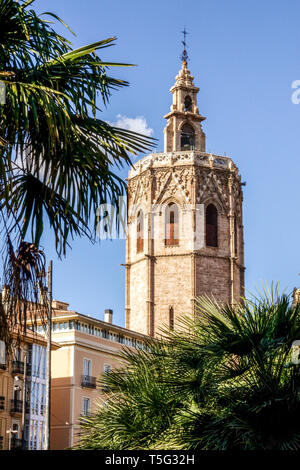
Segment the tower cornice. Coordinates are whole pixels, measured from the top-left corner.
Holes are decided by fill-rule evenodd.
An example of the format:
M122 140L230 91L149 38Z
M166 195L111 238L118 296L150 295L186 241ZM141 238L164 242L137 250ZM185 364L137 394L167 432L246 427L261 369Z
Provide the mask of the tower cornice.
M151 169L167 167L174 166L189 166L202 167L208 169L221 170L232 173L240 180L238 169L231 158L210 153L202 152L194 150L196 151L181 151L175 152L153 153L146 156L139 160L129 172L128 180L129 180L139 175L145 171Z
M190 112L185 112L178 110L174 109L167 114L163 116L165 119L169 119L171 117L175 115L181 117L185 117L183 118L189 119L189 118L194 121L199 121L201 122L207 119L203 116L202 115Z

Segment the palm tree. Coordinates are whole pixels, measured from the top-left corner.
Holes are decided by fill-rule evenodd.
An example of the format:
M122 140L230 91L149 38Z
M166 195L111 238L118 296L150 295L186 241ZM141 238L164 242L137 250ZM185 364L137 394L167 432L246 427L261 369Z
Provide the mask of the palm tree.
M293 341L300 338L300 305L292 305L288 296L279 294L277 287L233 307L205 298L197 300L197 315L195 320L183 319L178 330L166 332L162 340L149 340L146 350L133 352L127 349L122 353L123 367L106 374L100 380L99 384L109 390L105 403L92 417L82 420L81 438L77 448L90 449L190 449L209 450L300 449L300 373L298 361L290 361Z
M93 241L95 232L92 226L96 222L95 213L100 204L110 202L117 206L119 196L126 192L126 184L113 170L113 166L131 165L130 155L145 151L152 146L152 139L130 131L114 127L96 117L96 113L101 111L99 101L106 108L112 91L128 85L126 81L111 77L108 73L110 67L129 65L103 61L97 53L115 44L115 38L109 38L74 50L72 44L52 27L53 21L59 21L67 27L63 21L51 12L38 16L32 8L33 1L0 0L0 80L6 89L6 104L0 106L0 146L1 224L4 231L6 259L3 281L9 286L11 297L17 300L36 302L37 295L35 266L43 264L43 255L38 248L46 224L50 227L54 236L57 253L61 255L66 253L66 249L74 235L86 236ZM10 311L10 320L12 328L21 322L14 321L17 306L15 302ZM1 304L0 310L2 333L6 332L7 320ZM19 308L17 316L23 323L26 316ZM21 257L26 252L26 263ZM20 275L16 281L12 276Z

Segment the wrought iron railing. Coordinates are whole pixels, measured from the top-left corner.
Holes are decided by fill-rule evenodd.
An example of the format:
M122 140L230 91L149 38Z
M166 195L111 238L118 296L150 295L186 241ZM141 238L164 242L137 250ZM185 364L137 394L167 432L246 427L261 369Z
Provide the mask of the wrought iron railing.
M16 399L12 399L11 402L11 407L10 411L14 413L22 413L23 401L21 400Z
M22 449L22 439L16 438L17 437L12 437L11 440L11 450Z
M86 375L82 375L81 378L81 384L83 387L96 388L96 377L94 377Z
M13 361L12 364L12 373L15 373L24 374L24 362L20 361Z

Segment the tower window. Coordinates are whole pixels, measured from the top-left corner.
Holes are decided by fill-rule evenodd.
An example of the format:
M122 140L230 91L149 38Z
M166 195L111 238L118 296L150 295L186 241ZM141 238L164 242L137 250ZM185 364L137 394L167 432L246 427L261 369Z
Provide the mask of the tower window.
M234 221L234 251L236 258L238 255L238 246L237 229L237 221L235 216Z
M178 221L178 208L176 204L172 203L170 203L167 207L165 215L165 245L168 246L178 245L179 244Z
M216 208L213 204L209 204L206 209L206 246L217 247L218 245L218 213Z
M143 251L144 247L144 226L143 213L141 210L138 212L137 219L137 253L139 253Z
M174 309L171 305L169 308L169 326L170 330L173 330L174 328Z
M188 124L184 124L181 130L181 150L193 150L194 146L195 136L193 127Z
M184 102L184 111L187 112L191 112L192 110L192 101L190 97L191 96L186 96Z

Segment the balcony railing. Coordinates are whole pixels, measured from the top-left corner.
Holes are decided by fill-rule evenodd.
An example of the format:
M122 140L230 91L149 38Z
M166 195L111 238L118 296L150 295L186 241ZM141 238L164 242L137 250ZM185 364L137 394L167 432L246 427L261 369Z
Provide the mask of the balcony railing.
M12 373L15 373L24 374L24 362L20 361L13 361L12 364Z
M11 402L11 407L10 411L13 413L22 413L23 400L18 400L12 399Z
M81 378L81 384L83 387L96 388L96 377L94 377L86 375L82 375Z
M11 450L22 449L22 439L16 438L17 437L12 437L11 440Z
M4 396L0 396L0 410L4 410L5 408L5 398Z
M0 450L3 450L3 446L4 442L3 436L0 436Z

